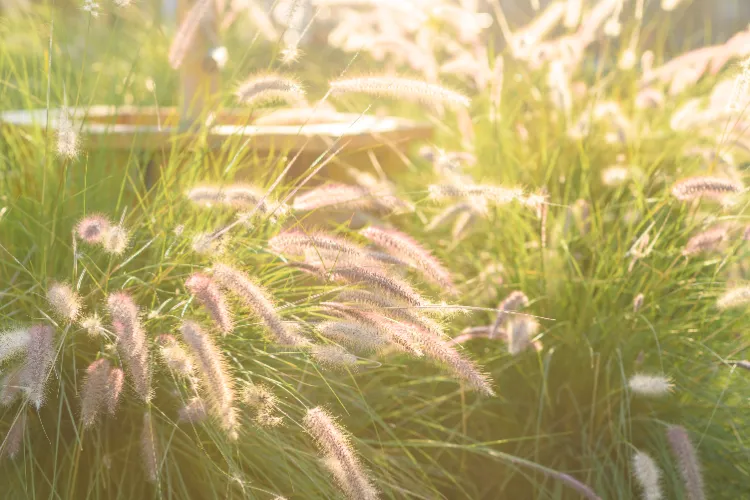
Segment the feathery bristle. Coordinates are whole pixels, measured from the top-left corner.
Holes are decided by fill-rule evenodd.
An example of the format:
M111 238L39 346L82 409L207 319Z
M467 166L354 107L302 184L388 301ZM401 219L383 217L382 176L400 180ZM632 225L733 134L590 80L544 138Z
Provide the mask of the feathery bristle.
M124 382L124 373L122 369L115 367L110 370L107 382L107 391L108 391L106 399L107 406L107 410L110 415L114 415L117 409Z
M95 313L85 317L80 320L80 325L86 332L90 337L96 337L104 333L104 329L101 320L98 315Z
M169 50L169 64L174 69L178 69L182 63L193 44L204 18L213 14L211 11L214 4L214 0L197 0L185 16L183 21L176 32Z
M528 298L522 291L513 291L498 305L498 312L489 334L489 338L496 338L496 335L500 328L509 317L509 312L513 312L528 306Z
M350 499L363 500L373 500L378 498L378 493L367 476L354 452L347 437L332 418L321 407L309 409L303 421L307 430L316 442L319 449L323 454L327 461L335 463L340 470L334 473L338 485Z
M454 199L458 198L479 199L498 204L503 204L522 199L524 195L522 190L518 188L508 188L500 186L476 185L438 185L434 184L428 186L431 199L439 200Z
M77 234L80 239L90 244L94 244L102 242L105 233L108 231L111 226L111 222L105 217L101 215L91 215L81 220L76 227Z
M209 276L202 273L195 273L190 276L186 282L186 287L208 311L210 315L219 328L223 335L231 333L233 329L233 320L231 311L223 294L216 283Z
M290 103L304 103L305 93L299 82L288 76L284 76L273 74L262 74L253 76L244 81L238 88L235 94L238 100L245 105L253 106L270 101L282 101Z
M747 306L746 305L750 304L750 286L744 286L727 290L717 301L717 307L720 309L728 309Z
M207 414L204 402L201 398L195 397L188 401L186 405L178 410L178 422L185 422L194 424L202 422L207 418Z
M79 137L70 114L66 106L63 106L60 110L57 121L57 143L56 147L58 155L70 159L76 158L79 152Z
M7 360L12 358L25 352L29 344L31 338L29 329L25 328L22 328L1 333L0 334L0 364Z
M110 364L108 360L102 358L92 363L87 369L81 393L81 417L84 427L89 427L96 422L98 416L105 402L109 395L109 384Z
M386 339L382 336L378 330L367 325L354 322L342 321L325 321L316 325L316 329L325 337L332 340L349 346L357 350L366 352L375 351L383 347L386 343Z
M0 452L0 457L6 456L13 459L17 456L20 451L22 446L26 428L26 412L22 411L13 422L4 441L2 449Z
M143 423L143 427L140 440L142 458L144 470L146 473L148 481L152 482L156 482L158 478L159 461L157 455L157 449L156 440L150 414L144 412Z
M285 345L300 346L309 344L308 340L299 335L283 323L266 291L257 284L245 273L224 264L214 264L212 271L215 278L223 287L236 295L261 319L276 342Z
M460 379L466 382L470 388L477 391L484 396L495 396L490 379L486 374L482 373L472 360L463 355L452 346L446 342L434 337L427 337L423 339L422 346L425 356L438 362L444 365L454 373Z
M506 329L508 336L508 350L511 355L517 355L524 351L528 348L532 346L532 340L539 328L539 324L532 318L522 316L520 317L515 317L510 320Z
M452 279L450 273L432 253L411 237L399 231L371 226L361 231L364 236L377 245L396 257L411 263L417 269L421 271L424 276L441 286L450 294L455 295L457 291Z
M365 311L341 304L328 302L326 305L345 318L354 322L364 324L376 329L380 336L386 339L400 349L408 353L417 357L422 357L424 354L420 346L420 336L418 328L411 325L400 323L378 312Z
M165 334L160 337L160 343L159 352L165 363L170 370L174 371L176 375L185 378L190 378L194 372L194 368L192 360L183 348L177 342L172 336L171 341L166 341L161 337L167 337Z
M116 292L109 295L107 299L107 306L111 319L113 330L117 338L117 346L121 357L124 361L128 372L134 385L137 394L144 402L148 402L151 397L150 376L148 347L146 341L146 334L140 321L138 308L130 295L124 292Z
M446 104L451 106L468 107L471 102L467 96L441 86L413 79L383 76L385 77L371 77L343 79L330 82L331 94L360 93L415 101L428 105Z
M687 201L705 198L723 202L726 201L729 196L738 194L744 191L744 186L740 183L731 179L725 178L700 176L684 179L677 182L672 188L672 193L678 200Z
M663 499L661 485L661 471L655 461L646 453L638 450L634 455L632 460L633 474L639 484L642 491L642 500L659 500Z
M33 325L29 331L30 340L27 349L26 359L20 375L20 383L29 400L39 410L45 401L45 388L52 371L52 366L55 359L54 329L46 325Z
M377 197L369 190L360 186L341 184L330 184L317 187L295 197L292 206L294 210L307 211L326 209L362 211L381 213L390 213L393 209L383 197Z
M111 254L120 256L128 247L130 236L126 229L120 225L116 225L108 228L103 234L102 245L105 251Z
M355 284L364 284L386 293L392 296L415 306L424 306L430 303L411 287L412 286L403 280L388 273L383 270L371 269L360 267L343 267L330 270L329 274L332 278Z
M211 339L198 324L191 321L185 321L181 328L183 338L190 349L196 361L197 368L205 387L206 399L210 409L221 425L222 429L226 431L231 440L237 439L238 435L239 422L237 418L236 410L233 405L234 399L234 393L233 382L225 367L225 364L220 352Z
M271 390L267 386L260 384L250 384L243 392L243 401L256 411L254 419L257 425L261 427L276 427L282 423L282 417L275 415L277 408L278 400Z
M685 428L678 425L673 425L668 427L666 433L673 455L677 460L680 472L683 479L688 500L705 500L704 483L699 460L695 449Z
M698 253L716 250L722 242L726 240L728 236L728 229L724 226L717 226L702 232L690 238L682 252L682 255L687 256L694 255Z
M444 331L442 326L430 318L428 318L403 306L404 305L383 295L364 290L344 290L338 294L337 299L343 303L353 303L358 308L377 312L384 315L406 323L418 326L428 331L437 337L444 337Z
M313 345L311 349L311 356L321 365L326 368L337 369L342 369L346 368L352 370L356 370L357 357L353 355L340 346L332 345Z
M54 313L58 316L66 320L72 321L76 319L80 312L81 308L80 298L76 292L72 289L70 285L62 283L54 283L47 289L47 299Z
M673 384L669 378L661 375L635 374L629 379L629 387L635 394L652 397L659 397L669 394L673 388Z

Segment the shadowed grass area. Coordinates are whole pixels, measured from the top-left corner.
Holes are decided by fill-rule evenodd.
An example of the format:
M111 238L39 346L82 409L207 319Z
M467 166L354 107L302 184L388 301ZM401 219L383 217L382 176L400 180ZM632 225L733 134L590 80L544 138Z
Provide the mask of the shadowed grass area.
M748 246L743 237L747 201L726 209L710 202L680 203L669 194L675 180L693 175L743 175L746 152L726 140L743 134L728 120L724 140L670 128L670 117L691 97L706 97L716 82L712 76L653 110L635 106L639 75L600 64L575 76L588 85L566 113L557 108L544 71L506 57L499 120L491 121L489 91L473 93L470 118L381 99L345 96L334 100L340 109L356 113L381 111L434 123L434 145L448 151L472 149L477 163L460 165L461 182L521 187L529 194L547 190L543 215L517 201L476 211L465 230L454 236L451 225L426 230L427 223L448 204L432 201L427 187L452 178L412 151L403 166L353 164L376 177L384 167L399 196L416 204L413 212L368 219L393 225L428 247L451 270L461 294L450 300L412 271L403 272L432 301L448 300L468 310L444 320L447 335L455 338L463 328L493 324L498 303L512 291L521 290L531 299L524 311L538 320L541 350L528 349L513 357L501 339L476 338L458 346L491 376L497 397L481 398L436 364L397 353L359 357L356 367L324 371L307 350L273 345L258 318L233 300L237 318L234 334L215 338L240 393L245 383L266 384L279 400L280 427L260 427L247 404L240 404L242 427L239 440L232 444L213 421L203 426L177 422L177 411L192 397L192 387L161 364L155 339L162 332L177 336L182 319L210 320L184 289L189 274L209 267L216 256L193 252L193 238L233 223L232 210L198 210L183 193L198 183L232 183L249 171L255 185L270 188L294 154L285 150L263 158L238 137L211 151L203 134L175 138L182 146L154 159L135 147L121 154L88 148L83 136L79 157L69 160L55 155L55 135L42 128L20 131L3 127L0 153L0 326L54 323L59 351L47 388L48 400L40 412L19 401L0 412L0 432L4 435L18 416L27 415L27 431L19 453L0 467L6 498L335 498L340 494L301 423L308 408L323 405L352 435L352 443L384 498L581 498L566 478L575 477L605 499L638 498L630 460L637 449L649 453L662 469L665 498L688 498L664 433L669 424L685 425L701 458L709 498L741 498L750 479L746 404L750 380L742 369L727 362L747 356L744 309L720 311L715 302L729 286L745 281ZM45 11L0 21L0 109L26 109L93 104L175 105L177 74L166 65L168 34L156 24L147 4L123 11L112 5L97 19L77 12L54 20ZM127 290L139 304L151 348L153 399L149 406L138 401L129 381L117 414L83 430L79 396L86 367L97 358L118 359L111 332L91 339L80 327L51 318L44 294L52 281L68 282L81 294L86 314L98 312L109 329L104 303L109 292ZM316 280L286 265L286 259L269 251L267 241L283 229L307 230L326 216L296 212L279 222L263 213L229 231L220 260L244 269L269 290L284 321L310 325L331 315L320 303L334 298L341 285ZM355 58L331 48L310 48L290 71L306 84L310 98L324 95L326 82L344 73L382 70L382 63L362 53ZM223 104L230 105L232 84L254 70L274 68L279 44L246 41L239 29L226 35L230 53ZM132 237L126 254L117 258L75 239L73 229L82 217L101 212L128 229ZM720 252L683 256L687 239L717 223L736 225ZM631 392L627 381L636 372L668 375L675 384L671 395L650 400ZM140 441L144 411L150 413L157 445L158 481L146 482ZM594 113L595 104L613 100L632 125L623 132ZM287 175L271 195L276 200L325 181L317 175L306 185ZM734 166L690 152L696 145L718 153L732 147ZM363 244L346 216L325 228ZM615 185L605 180L607 168L616 164L627 168L627 180ZM584 137L570 134L581 116L592 121ZM640 259L632 251L645 233L650 237ZM146 171L149 163L161 173L152 185ZM598 50L603 56L616 49L606 41ZM643 293L643 306L634 311L633 300ZM311 327L302 331L323 342Z

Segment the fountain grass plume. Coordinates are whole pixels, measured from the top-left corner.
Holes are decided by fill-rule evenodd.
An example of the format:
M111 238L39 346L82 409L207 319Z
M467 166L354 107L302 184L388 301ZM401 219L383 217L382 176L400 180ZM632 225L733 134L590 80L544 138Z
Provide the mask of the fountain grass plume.
M103 233L102 245L105 251L108 253L119 256L123 254L127 248L130 241L130 236L127 230L122 225L116 225L111 227Z
M55 357L54 330L51 326L38 324L31 327L29 331L29 342L26 353L26 359L20 374L19 382L30 402L39 410L44 405L46 384L51 374Z
M238 437L239 423L237 413L234 405L234 384L219 350L212 340L197 323L190 321L185 321L181 328L182 337L189 348L195 360L197 369L204 387L205 398L210 410L230 439L235 441Z
M373 500L378 498L378 493L368 477L353 450L349 438L334 420L324 409L319 407L309 409L303 421L305 428L315 441L326 460L326 464L333 474L338 485L348 498L359 500Z
M726 178L705 176L697 176L681 180L674 184L671 191L673 196L680 201L690 201L704 198L722 202L726 202L731 195L736 195L744 191L744 186L740 183L734 180Z
M324 321L315 326L316 330L325 337L338 343L344 344L358 351L370 352L379 350L387 344L387 339L375 328L370 325L351 321ZM338 311L334 309L334 313Z
M12 330L0 333L0 365L6 360L11 359L23 353L27 350L31 337L29 328L18 328Z
M357 358L342 347L337 345L313 345L311 348L311 355L319 364L325 368L342 370L347 369L351 371L356 369Z
M667 395L671 392L674 386L670 378L662 375L655 375L640 373L636 373L629 379L628 384L632 392L638 395L650 397L659 397Z
M199 29L205 17L213 15L212 10L214 4L214 0L198 0L193 5L186 15L183 21L176 32L171 44L168 56L170 66L174 69L178 69L182 64L187 54L190 50L194 42Z
M422 357L423 353L420 347L419 336L414 327L397 322L386 316L375 312L359 310L350 306L333 302L328 302L324 304L334 313L352 322L361 324L373 328L378 332L380 336L386 339L392 344L402 350L416 357Z
M269 73L254 75L248 78L239 85L235 93L238 100L243 104L250 106L255 106L270 101L282 101L290 103L303 103L305 99L305 92L302 86L297 80L292 77Z
M81 417L84 427L89 427L95 423L109 396L110 387L109 389L110 362L104 358L96 360L86 368L86 374L81 392Z
M332 95L358 93L415 101L430 106L435 106L443 104L455 107L467 107L472 103L467 96L439 85L414 79L388 76L373 76L369 77L351 78L331 81L329 85Z
M419 314L419 309L410 309L403 304L384 295L365 290L350 289L340 292L337 296L337 300L342 303L350 303L361 309L371 310L398 320L418 326L428 331L438 337L444 336L444 330L442 326L432 319L423 315Z
M459 199L482 200L496 204L504 204L523 199L524 195L523 191L519 188L509 188L500 186L496 186L469 184L460 185L448 184L433 184L428 186L430 198L440 201L442 200Z
M191 275L186 282L186 287L206 309L222 334L225 335L232 332L233 328L233 316L225 298L219 287L210 276L199 272Z
M193 361L187 353L174 337L167 334L159 335L158 342L160 345L159 352L167 367L180 377L189 379L194 373L194 366Z
M642 500L660 500L663 498L661 484L661 471L655 461L646 453L638 450L634 455L632 460L633 474L642 491Z
M205 403L200 397L194 397L187 402L186 405L178 410L178 422L185 422L193 424L204 422L208 415Z
M329 270L329 274L333 279L355 284L361 284L378 290L414 306L422 306L429 305L429 301L424 298L407 282L383 270L352 266L353 267L346 267L336 268Z
M717 307L722 310L743 307L747 306L750 302L750 286L742 286L729 289L721 295L717 301Z
M309 341L286 326L277 312L267 292L250 278L246 273L225 264L217 263L212 268L214 278L226 289L234 294L262 320L275 342L285 345L302 346L309 344Z
M117 367L114 367L110 369L107 381L107 394L106 398L107 410L110 415L114 415L115 414L119 404L120 396L122 392L124 381L124 373L122 369Z
M68 321L72 321L77 318L82 308L80 298L77 293L73 290L71 286L65 283L52 283L47 290L47 299L49 304L55 315Z
M521 316L512 318L507 326L508 344L508 352L512 355L517 355L524 351L528 348L532 346L532 339L536 334L539 328L538 322L530 317Z
M425 248L418 242L406 234L396 230L383 228L371 225L360 232L371 241L399 259L409 262L427 278L442 287L444 291L452 295L456 295L458 291L449 272L438 259L434 257L430 251Z
M678 463L679 470L684 482L687 500L705 500L704 482L701 470L701 466L695 449L690 439L687 431L684 427L677 425L673 425L668 427L666 432L668 441L674 456Z
M470 389L477 391L481 395L490 397L495 395L490 378L487 374L483 373L474 362L447 342L432 336L424 336L421 343L422 348L426 357L433 360L449 369L455 375L461 380L465 382Z
M84 218L76 225L76 233L79 238L89 244L97 244L102 242L105 233L109 230L112 225L111 221L106 216L98 214L94 214Z
M381 214L392 212L394 208L388 201L388 195L384 198L376 196L368 189L363 187L345 184L328 184L323 186L317 187L295 197L291 208L300 211L308 211L328 209L339 210L356 210ZM394 198L391 194L389 198Z
M137 305L129 294L125 292L114 292L107 297L107 308L109 312L114 333L117 338L118 351L126 367L137 394L144 402L148 402L152 397L151 388L148 345L146 339L146 334L142 326Z
M726 226L717 226L702 232L690 238L686 244L681 254L688 257L699 253L717 250L721 243L727 240L728 234L728 230Z
M522 291L513 291L498 305L498 311L494 322L490 329L489 336L491 338L496 338L498 332L501 327L509 317L509 312L516 311L527 306L528 304L528 298Z

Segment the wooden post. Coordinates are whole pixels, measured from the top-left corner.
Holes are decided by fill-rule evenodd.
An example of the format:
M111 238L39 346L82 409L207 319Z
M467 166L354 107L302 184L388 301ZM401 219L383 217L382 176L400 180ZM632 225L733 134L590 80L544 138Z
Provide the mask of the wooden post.
M205 120L209 111L215 106L220 87L219 67L211 57L211 51L219 47L219 13L216 1L211 1L210 6L180 67L181 89L180 118L180 124L183 129L189 127L201 119ZM202 0L178 0L177 9L177 19L180 24L194 4Z

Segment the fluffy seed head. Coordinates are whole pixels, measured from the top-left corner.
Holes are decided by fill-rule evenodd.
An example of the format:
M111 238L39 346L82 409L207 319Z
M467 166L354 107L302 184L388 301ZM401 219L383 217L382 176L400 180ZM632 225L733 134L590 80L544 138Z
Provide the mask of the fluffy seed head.
M642 306L644 301L644 295L641 293L634 298L633 303L633 310L634 312L638 312Z
M679 469L685 485L685 489L688 500L705 500L704 483L699 460L695 449L685 428L678 425L668 426L666 434L672 452L678 463Z
M0 364L5 361L25 352L31 339L29 328L22 328L0 333Z
M127 249L129 241L129 235L126 229L119 225L111 226L107 231L103 233L102 244L106 252L116 255L120 255Z
M45 403L45 388L52 371L52 366L55 359L54 329L46 325L35 325L30 328L29 333L30 338L27 350L26 360L23 366L20 376L20 383L30 402L36 406L37 410Z
M357 358L340 346L332 345L314 345L311 350L311 354L314 359L324 367L334 369L356 369Z
M509 342L508 347L509 353L514 356L519 354L528 348L532 345L532 339L538 330L539 324L532 318L522 316L510 319L507 329Z
M185 16L174 37L169 52L169 60L170 66L174 69L178 69L182 64L186 56L190 50L194 42L199 29L205 17L212 15L211 9L213 5L213 0L200 0L194 3L192 7Z
M57 122L57 142L56 147L58 155L70 159L76 158L79 152L79 140L77 132L66 107L63 107L60 111Z
M360 267L343 267L331 270L329 274L334 279L351 283L364 285L374 288L391 296L415 306L421 306L428 305L429 301L424 298L409 284L403 280L383 270L371 269Z
M181 345L177 343L176 339L170 335L160 335L158 341L160 345L159 352L168 368L173 371L177 375L184 378L190 378L194 372L194 368L193 361Z
M661 471L655 461L647 454L641 451L637 451L634 455L632 460L633 474L642 491L642 500L659 500L663 499L660 481L661 481Z
M267 292L243 272L224 264L215 264L212 270L214 278L226 289L233 293L261 319L277 343L296 346L307 345L309 342L294 331L286 326L277 312Z
M210 338L197 323L186 321L181 328L182 337L189 348L195 360L197 369L206 390L206 399L210 410L230 439L237 439L238 435L239 422L237 418L236 410L233 405L234 399L234 389L232 380L226 369L224 361L218 349Z
M432 185L428 186L430 197L436 201L463 198L473 200L482 200L496 204L505 204L515 200L519 200L523 198L523 190L516 188L509 188L498 186L476 185L465 184L467 185Z
M72 321L76 319L80 312L81 308L80 298L70 285L62 283L54 283L47 289L47 299L54 313L63 319Z
M88 335L92 337L96 337L103 334L104 330L101 320L98 315L95 313L91 315L82 318L80 323L82 328L86 331Z
M386 344L386 340L377 329L365 324L346 321L324 321L315 327L325 337L332 340L346 345L360 351L375 351L381 348Z
M363 187L343 184L330 184L323 186L317 187L295 197L292 208L299 211L325 210L347 210L380 213L388 213L392 211L393 207L389 200L393 202L394 196L376 196L368 189Z
M457 291L449 271L432 254L413 238L401 232L391 229L387 229L375 226L370 226L362 231L363 235L371 241L395 257L408 262L417 269L427 278L441 286L450 294L455 295Z
M673 384L670 378L661 375L635 374L629 379L629 387L635 394L650 397L658 397L666 395L670 393L673 387Z
M90 364L86 371L86 375L81 393L81 417L84 427L89 427L96 422L97 418L109 395L109 389L108 384L110 368L110 364L108 360L104 359L100 359Z
M432 106L443 104L458 107L467 107L471 104L469 98L457 92L438 85L412 79L385 76L377 77L343 79L330 82L331 91L335 95L350 93L360 93L409 100Z
M204 402L201 398L195 397L188 401L186 405L178 410L178 421L181 422L193 423L193 424L202 422L207 418L207 414Z
M732 308L743 307L750 303L750 286L744 286L727 290L717 301L717 307L720 309L728 309Z
M316 442L335 478L339 486L350 500L373 500L378 498L378 493L364 471L350 444L349 440L336 423L321 407L309 409L303 421L307 430Z
M718 226L702 232L690 238L682 252L683 255L687 256L694 255L698 253L716 250L722 242L726 240L728 236L728 229L724 226Z
M105 233L111 228L111 222L107 218L101 215L91 215L81 220L76 227L77 234L80 239L90 244L94 244L102 242Z
M115 414L119 403L119 399L123 388L124 378L124 373L122 369L115 367L110 370L107 381L107 395L106 400L108 413L111 415Z
M507 320L509 316L509 312L515 311L523 308L527 306L529 301L526 295L520 291L513 291L498 305L498 312L489 334L489 338L496 338L497 334L502 326Z
M131 296L124 292L117 292L109 295L107 302L107 306L111 319L113 330L117 338L117 345L120 356L123 360L139 397L145 402L149 401L151 397L150 375L148 347L146 341L146 335L140 320L138 308Z
M273 74L263 74L250 77L240 85L235 94L238 100L245 105L254 106L270 101L281 101L291 103L297 103L304 102L305 93L299 82L288 76L284 76Z
M225 335L229 333L233 330L233 320L231 311L222 292L212 278L202 273L195 273L190 276L186 282L186 287L207 310L221 332Z
M705 198L722 202L727 201L730 196L738 194L744 191L744 186L740 183L731 179L716 177L699 176L685 179L677 182L672 188L672 193L679 201L687 201Z

